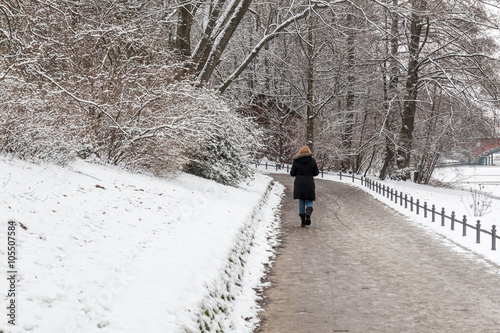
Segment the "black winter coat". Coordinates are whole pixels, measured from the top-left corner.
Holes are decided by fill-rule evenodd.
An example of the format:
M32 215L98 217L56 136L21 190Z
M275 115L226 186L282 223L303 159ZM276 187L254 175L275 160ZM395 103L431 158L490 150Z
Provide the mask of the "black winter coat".
M291 176L296 177L294 183L294 199L315 200L315 185L313 177L318 175L319 173L318 167L315 159L310 156L305 156L294 159L290 173Z

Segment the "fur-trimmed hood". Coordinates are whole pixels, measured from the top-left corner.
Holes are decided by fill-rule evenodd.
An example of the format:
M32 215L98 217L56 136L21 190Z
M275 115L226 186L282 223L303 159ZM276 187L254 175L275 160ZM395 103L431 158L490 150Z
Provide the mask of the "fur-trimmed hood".
M298 153L293 156L293 160L296 160L303 157L312 157L312 153L309 147L307 146L303 146L299 149Z
M296 160L303 157L312 157L312 153L305 152L301 153L300 152L294 155L293 156L293 160Z

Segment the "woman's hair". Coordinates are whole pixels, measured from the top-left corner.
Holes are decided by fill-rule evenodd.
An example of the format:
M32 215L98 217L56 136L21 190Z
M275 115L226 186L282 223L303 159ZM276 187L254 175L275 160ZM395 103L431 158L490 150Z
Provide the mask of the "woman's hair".
M301 155L312 154L312 153L309 147L308 146L304 146L302 147L301 147L297 154L297 155Z

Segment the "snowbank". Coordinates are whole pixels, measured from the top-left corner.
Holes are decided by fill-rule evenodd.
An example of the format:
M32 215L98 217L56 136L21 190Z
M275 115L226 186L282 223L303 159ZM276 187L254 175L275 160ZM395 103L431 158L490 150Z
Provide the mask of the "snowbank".
M281 185L273 183L268 176L258 175L249 185L233 188L185 174L170 180L128 173L116 168L80 163L65 168L49 165L38 165L0 158L0 239L2 244L7 240L8 220L18 221L16 232L17 269L16 302L16 326L7 325L5 312L0 321L0 332L59 332L63 333L92 332L197 332L201 331L250 332L258 322L255 290L264 274L264 264L272 254L272 244L267 239L276 232L277 223L276 216L283 189ZM2 272L8 272L6 246L0 247L0 267ZM1 277L0 292L5 295L9 288L7 279ZM6 309L7 298L2 297L1 309Z

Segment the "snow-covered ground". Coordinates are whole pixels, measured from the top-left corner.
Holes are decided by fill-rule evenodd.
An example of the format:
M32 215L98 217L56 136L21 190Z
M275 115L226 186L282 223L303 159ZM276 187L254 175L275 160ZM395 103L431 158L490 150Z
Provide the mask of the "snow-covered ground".
M379 181L375 175L369 178L393 189L413 197L415 202L419 198L421 207L426 201L429 209L435 204L436 213L440 213L442 208L445 208L445 214L449 217L454 210L457 220L462 221L463 215L467 215L467 223L475 226L479 219L481 224L481 229L490 231L494 224L500 230L500 166L461 166L443 168L435 171L434 179L448 186L446 187L436 187L417 184L409 181L393 181L389 180ZM324 175L324 179L349 184L360 188L385 204L393 208L419 225L457 244L454 248L462 252L464 248L481 256L500 266L500 241L497 240L497 251L491 251L491 236L481 232L481 243L477 245L475 229L467 228L467 235L462 237L462 223L455 222L455 228L451 231L450 220L445 220L445 227L441 226L440 215L436 215L435 222L431 222L431 212L426 219L421 208L417 216L415 208L412 212L394 201L363 186L359 180L352 181L351 176L344 176L341 181L338 174L330 173ZM286 169L276 171L271 167L258 166L258 169L265 173L286 173ZM474 216L474 200L478 209L485 205L485 214L481 216ZM476 200L472 199L475 193Z
M442 182L454 188L468 191L476 189L481 189L481 191L490 196L500 199L500 166L452 166L450 167L437 168L433 174L433 178Z
M251 332L258 320L255 288L259 288L276 237L278 222L276 217L283 190L281 185L272 183L269 177L260 174L249 184L236 189L185 174L170 180L128 173L117 168L80 162L65 168L51 165L39 165L1 157L0 162L0 288L1 301L0 332L70 333L113 332L217 332ZM9 231L14 231L16 260L9 263L7 245ZM15 300L15 327L8 324L10 310L6 307ZM13 289L9 283L10 271L14 271L17 279ZM9 229L10 220L18 222L15 230ZM10 289L15 290L15 297L8 295Z

